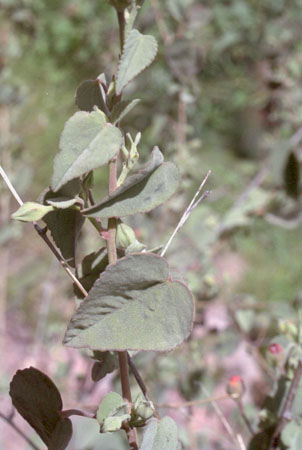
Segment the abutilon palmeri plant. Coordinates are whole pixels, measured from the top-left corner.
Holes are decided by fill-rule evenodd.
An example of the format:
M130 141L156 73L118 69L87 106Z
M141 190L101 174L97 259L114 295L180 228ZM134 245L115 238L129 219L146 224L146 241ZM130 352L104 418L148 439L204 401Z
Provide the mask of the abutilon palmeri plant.
M133 27L142 1L107 0L117 12L121 50L116 72L110 81L104 72L94 80L84 81L77 89L75 102L79 110L66 122L60 139L59 152L55 158L51 184L40 197L40 203L26 202L12 215L14 219L32 223L73 280L77 309L68 324L63 343L70 347L89 350L94 361L92 377L96 383L119 366L122 396L112 391L103 398L94 417L99 422L101 434L124 429L131 449L151 450L180 449L175 422L169 417L160 418L148 396L143 382L128 352L152 351L159 352L169 351L182 343L188 336L192 328L194 313L194 302L189 288L171 272L167 260L155 252L149 251L138 241L132 228L123 222L124 217L148 212L165 202L176 192L180 181L179 170L173 162L166 162L158 147L154 147L145 166L138 170L140 132L135 137L123 133L121 125L123 119L138 103L140 99L122 99L125 87L153 62L157 52L157 43L154 37L142 34ZM32 367L17 371L11 383L10 394L14 405L19 412L36 431L50 450L65 450L72 435L72 425L69 416L80 411L64 411L60 394L53 382L38 369ZM99 231L100 239L94 252L85 256L80 265L76 264L76 249L80 231L86 220ZM94 202L93 171L107 165L109 172L108 196L98 202ZM129 382L129 366L144 394L133 400ZM138 442L137 427L143 427L141 443ZM47 226L43 229L37 224L42 219ZM49 230L54 244L47 236Z

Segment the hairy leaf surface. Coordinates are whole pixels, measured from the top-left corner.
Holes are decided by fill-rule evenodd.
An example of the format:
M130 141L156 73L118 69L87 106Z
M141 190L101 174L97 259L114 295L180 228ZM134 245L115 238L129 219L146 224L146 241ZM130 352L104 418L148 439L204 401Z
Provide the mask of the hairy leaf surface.
M127 178L115 191L100 202L92 207L82 210L83 214L90 217L98 217L102 218L117 217L122 217L138 213L146 212L151 210L163 203L173 195L177 189L180 181L179 171L176 165L170 162L163 163L163 155L156 146L152 152L152 161L137 173Z
M170 417L166 416L159 421L156 419L152 419L149 423L144 434L143 440L139 450L177 450L179 447L180 449L177 437L178 433L176 424Z
M153 36L143 35L134 28L129 34L126 39L122 55L119 64L116 82L116 91L117 95L120 95L125 86L138 75L148 66L151 64L155 57L157 52L157 41Z
M64 340L65 345L77 348L87 347L93 350L142 350L165 351L170 350L183 342L190 333L193 321L194 311L194 305L192 295L188 288L182 283L171 279L169 273L169 267L167 261L161 257L150 253L136 253L120 259L116 264L108 266L97 281L70 321Z
M89 171L108 163L117 152L122 144L122 135L119 129L105 122L104 116L101 111L94 111L90 113L82 111L78 111L66 123L60 141L60 151L55 158L54 163L54 168L51 187L54 192L58 190L69 181L80 176Z
M111 113L110 118L111 121L114 125L122 120L122 118L126 116L140 101L140 99L134 99L136 100L128 101L122 101L116 105L114 107Z

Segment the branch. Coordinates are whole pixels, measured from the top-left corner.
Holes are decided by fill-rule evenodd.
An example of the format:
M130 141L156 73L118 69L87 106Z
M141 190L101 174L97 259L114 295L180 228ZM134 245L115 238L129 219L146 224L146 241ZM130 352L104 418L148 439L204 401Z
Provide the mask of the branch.
M40 450L40 448L21 430L13 421L11 416L7 416L0 412L0 418L1 418L9 424L25 441L35 450Z
M172 241L179 230L185 223L189 217L194 208L197 207L201 200L202 200L208 196L210 192L209 191L205 191L198 199L198 197L208 178L211 173L211 171L209 170L200 185L189 205L185 211L174 231L163 249L160 256L164 256Z

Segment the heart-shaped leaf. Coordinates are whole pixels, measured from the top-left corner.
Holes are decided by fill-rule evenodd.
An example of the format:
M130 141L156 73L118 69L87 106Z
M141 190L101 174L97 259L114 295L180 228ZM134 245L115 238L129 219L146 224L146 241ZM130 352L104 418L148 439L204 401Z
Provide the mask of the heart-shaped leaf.
M114 107L111 113L110 118L111 121L114 125L122 120L122 118L126 116L140 101L140 99L134 99L136 100L128 101L122 101L114 106Z
M32 222L37 221L41 219L48 213L54 209L53 206L48 206L33 202L26 202L21 206L20 206L16 212L11 215L13 219L25 222Z
M123 138L120 130L105 121L103 113L98 110L90 113L82 111L76 112L66 123L60 141L60 151L55 158L54 163L54 169L51 186L52 190L56 192L69 181L80 176L89 171L108 163L117 152L121 146Z
M143 35L136 30L134 28L127 37L125 42L122 55L119 64L116 82L116 94L120 95L125 86L145 69L149 65L151 64L155 57L157 52L157 41L153 36Z
M108 196L99 203L82 211L85 216L92 217L108 218L111 217L122 217L151 210L163 203L173 195L177 189L180 181L179 172L177 166L171 162L163 163L163 155L156 146L152 152L152 161L137 173L129 177L115 190Z
M178 432L176 423L169 417L167 416L158 421L157 419L151 419L146 428L141 446L140 446L139 450L178 450L179 446L178 439Z
M10 386L10 395L14 406L22 416L35 430L50 450L64 450L67 446L72 434L72 425L70 419L63 419L60 414L63 406L61 396L57 388L48 376L37 369L31 367L27 369L17 371L12 380Z
M70 321L64 340L65 345L77 348L87 347L93 350L121 350L138 350L167 351L182 343L191 331L194 313L194 304L191 292L183 283L171 279L167 261L162 257L149 253L140 253L130 255L119 260L116 264L108 266L97 281Z

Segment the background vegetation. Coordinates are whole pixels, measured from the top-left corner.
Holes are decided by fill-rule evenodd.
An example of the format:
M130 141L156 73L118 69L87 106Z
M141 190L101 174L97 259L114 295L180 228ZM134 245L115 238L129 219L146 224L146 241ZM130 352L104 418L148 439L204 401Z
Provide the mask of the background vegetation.
M165 205L143 217L137 216L132 225L150 248L165 243L209 168L212 172L206 187L212 193L194 211L169 250L168 259L186 278L197 300L196 321L192 337L180 348L166 355L142 354L135 358L155 402L172 403L222 395L230 375L239 374L245 382L246 392L243 400L249 420L256 426L265 396L272 390L277 374L266 353L270 343L277 341L286 349L290 340L288 326L296 320L302 307L301 268L301 162L302 75L301 4L298 0L183 0L145 1L138 28L157 37L161 45L155 64L127 90L127 97L139 96L143 100L127 118L126 130L144 132L139 153L146 158L156 143L168 159L176 161L182 173L182 190ZM102 71L113 73L119 49L115 14L103 0L66 0L43 2L32 0L0 0L0 159L23 200L35 200L49 181L63 123L76 109L73 101L75 90L82 80L96 77ZM0 241L1 245L0 302L1 345L0 354L0 410L9 410L8 383L16 369L34 364L49 374L62 390L71 408L75 398L85 405L95 404L116 380L113 374L95 387L89 378L91 363L84 355L61 346L62 334L74 308L73 296L68 280L29 226L10 222L10 215L17 207L2 183L0 189ZM235 448L211 403L168 410L178 422L185 449L230 449ZM77 421L70 449L82 450L95 449L102 441L105 449L123 448L122 443L105 443L107 436L93 442L92 421L82 419ZM219 406L233 427L247 441L250 436L232 399L220 402ZM0 450L27 448L4 423L0 423ZM81 244L86 253L98 235L84 228ZM106 171L99 170L97 181L101 198L106 193L107 179Z

